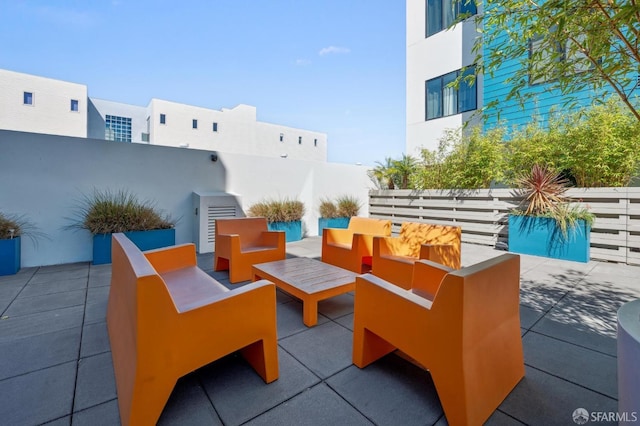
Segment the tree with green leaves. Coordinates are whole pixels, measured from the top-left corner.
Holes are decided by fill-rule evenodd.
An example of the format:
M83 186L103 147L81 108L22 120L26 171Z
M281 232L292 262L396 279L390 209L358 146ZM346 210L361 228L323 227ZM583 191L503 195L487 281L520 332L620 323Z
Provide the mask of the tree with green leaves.
M369 171L369 176L374 183L381 189L395 189L394 176L393 164L394 160L390 157L386 157L384 162L377 161L375 167Z
M418 165L417 159L410 155L403 154L401 159L392 161L392 173L394 176L396 182L399 189L409 189L410 185L410 177L416 172Z
M477 16L479 30L482 34L474 44L477 72L492 76L506 61L517 60L521 66L510 69L506 82L510 88L505 100L514 99L522 105L536 96L535 91L526 90L531 84L544 83L545 90L560 90L570 105L578 100L572 95L584 90L592 90L598 94L596 100L606 100L615 94L639 121L640 119L639 81L640 57L638 47L640 43L640 6L636 0L483 0L481 9L482 13ZM486 109L496 106L498 99L484 105ZM465 3L473 0L458 0ZM459 19L469 18L463 15Z

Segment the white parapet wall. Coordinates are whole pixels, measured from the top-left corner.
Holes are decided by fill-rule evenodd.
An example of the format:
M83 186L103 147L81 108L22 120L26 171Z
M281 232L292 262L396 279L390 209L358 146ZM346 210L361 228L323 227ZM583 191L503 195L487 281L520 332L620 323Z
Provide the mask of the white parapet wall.
M154 201L159 208L178 220L176 227L176 243L195 242L193 231L196 217L193 207L193 192L222 192L239 194L244 211L252 204L263 199L294 198L303 201L307 211L303 219L307 235L317 235L318 208L320 199L348 195L357 197L362 203L361 215L368 216L368 192L373 186L367 175L367 167L284 158L276 158L217 152L217 161L212 161L213 151L135 144L118 143L109 141L0 130L0 212L23 215L47 236L34 242L27 238L23 240L22 267L89 261L92 255L92 240L88 231L72 227L79 202L83 196L95 190L113 190L126 189L138 195L141 199Z

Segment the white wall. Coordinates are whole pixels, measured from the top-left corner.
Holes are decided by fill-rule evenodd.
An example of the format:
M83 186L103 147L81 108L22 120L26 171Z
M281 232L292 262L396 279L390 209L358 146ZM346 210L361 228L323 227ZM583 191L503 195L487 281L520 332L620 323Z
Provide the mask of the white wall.
M348 194L357 197L363 204L361 215L367 216L368 192L372 185L367 176L365 167L312 161L262 157L220 152L218 162L211 162L212 151L135 144L117 143L101 140L46 135L0 130L0 210L7 213L23 214L50 238L38 240L36 246L27 238L22 243L22 267L85 261L92 260L92 241L88 231L67 229L73 223L74 211L83 194L89 194L94 189L128 189L142 198L156 201L158 207L179 219L176 229L176 243L193 242L194 212L192 206L192 191L204 192L221 191L238 193L241 197L245 211L252 203L263 199L283 197L298 198L306 204L307 212L303 221L309 235L317 235L317 207L321 198Z
M459 114L426 121L425 106L425 84L427 80L458 70L474 63L474 55L471 51L476 34L474 21L470 19L449 30L442 31L426 38L426 2L422 0L406 0L407 59L406 74L406 115L407 119L406 146L407 154L418 155L421 147L427 148L432 150L436 149L444 130L460 127L471 114ZM482 104L482 78L478 78L478 109Z
M327 134L256 121L256 107L245 105L239 105L231 109L214 110L157 99L153 99L149 106L151 126L151 144L158 145L213 150L231 153L276 157L286 154L289 159L303 159L315 161L327 161ZM166 124L160 124L160 114L165 114ZM193 129L192 124L194 119L198 120L198 129ZM213 122L219 123L217 132L213 131ZM284 137L283 143L279 141L281 132ZM302 137L302 144L297 143L300 136ZM313 144L317 139L317 145Z
M87 137L87 87L83 85L0 69L0 129L4 129L49 134L56 134L81 137ZM23 99L24 92L33 92L33 105L24 105ZM78 100L78 111L71 111L71 99Z

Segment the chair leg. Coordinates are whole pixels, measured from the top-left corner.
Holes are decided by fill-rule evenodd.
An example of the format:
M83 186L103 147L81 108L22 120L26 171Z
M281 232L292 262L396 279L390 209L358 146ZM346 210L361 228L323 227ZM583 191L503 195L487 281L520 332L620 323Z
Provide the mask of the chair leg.
M363 327L355 326L353 334L353 363L360 368L363 368L387 354L394 351L396 348L380 337Z
M242 349L241 354L263 379L266 383L270 383L278 379L279 375L277 341L273 338L265 338L254 343Z
M214 256L214 271L228 270L229 268L229 260L225 258Z
M121 412L121 418L123 426L132 425L149 425L156 424L177 382L177 378L171 377L161 377L151 382L146 382L138 376L134 388L134 392L131 403L129 417L124 419Z

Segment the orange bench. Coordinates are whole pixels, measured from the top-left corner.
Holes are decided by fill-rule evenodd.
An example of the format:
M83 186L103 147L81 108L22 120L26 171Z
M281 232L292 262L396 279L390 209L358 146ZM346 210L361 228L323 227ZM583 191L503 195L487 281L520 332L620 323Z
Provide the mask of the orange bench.
M322 261L357 273L362 273L368 270L371 265L371 261L373 241L374 236L391 236L391 221L377 219L358 217L351 217L347 229L324 228L323 232L322 241Z
M124 234L119 233L112 236L112 275L107 312L107 323L115 375L120 417L123 425L156 424L178 378L230 353L239 350L266 383L278 379L275 285L264 280L230 291L196 266L195 245L187 244L144 252L140 251Z
M406 222L401 225L399 237L374 237L373 242L372 274L406 289L411 288L413 270L413 266L416 260L421 259L431 260L454 269L459 269L461 260L461 227L419 223Z
M370 274L357 277L354 308L353 363L361 369L397 348L430 372L448 423L452 425L479 425L484 423L525 374L519 314L520 257L512 254L505 254L469 267L455 271L433 262L422 260L416 262L412 290L406 290Z
M286 259L285 231L269 231L265 217L251 218L215 219L215 238L214 271L229 270L229 281L233 283L250 280L252 276L252 265L267 262Z

